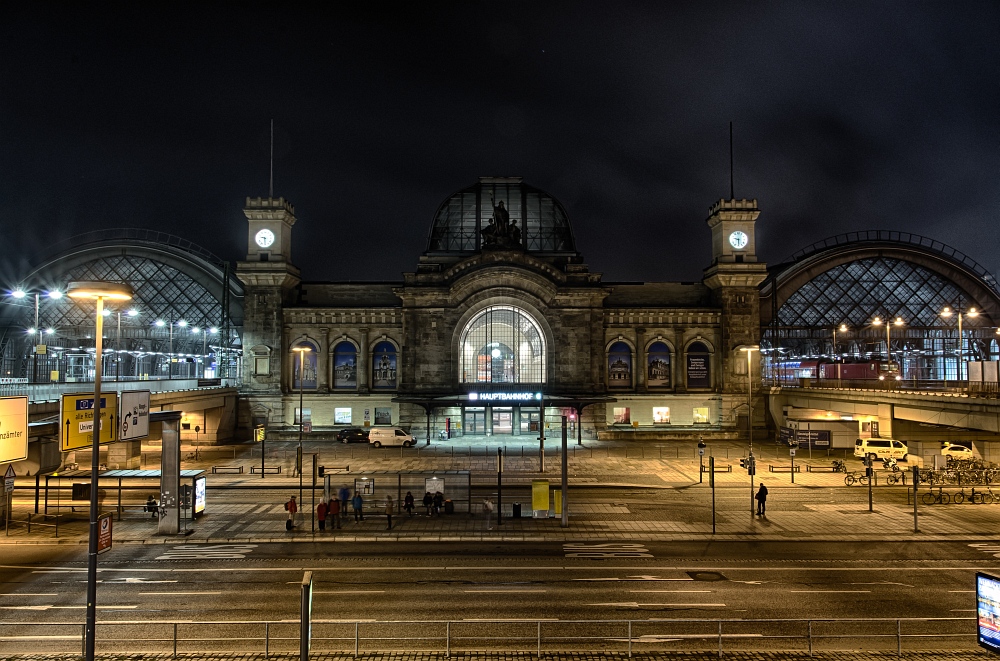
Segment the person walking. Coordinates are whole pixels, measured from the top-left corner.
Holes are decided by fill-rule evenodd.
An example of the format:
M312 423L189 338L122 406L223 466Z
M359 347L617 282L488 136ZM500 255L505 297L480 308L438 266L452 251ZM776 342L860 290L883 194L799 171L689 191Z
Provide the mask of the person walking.
M328 511L328 505L324 502L320 502L317 508L317 517L318 525L320 532L325 530L326 519Z
M404 508L407 512L409 517L412 517L413 513L414 505L414 498L412 492L408 491L405 497L404 504Z
M354 496L351 501L351 503L353 510L355 522L364 521L363 508L363 499L360 492L356 491Z
M766 518L766 502L768 491L767 487L762 482L758 491L755 496L757 503L757 516L764 517Z
M491 498L488 497L483 500L483 510L485 515L486 521L486 530L492 530L492 524L493 520L492 516L494 511L494 504Z
M344 521L348 515L348 504L351 499L350 490L346 485L339 490L338 494L340 502L340 509L341 517Z
M332 498L329 503L327 514L330 521L330 526L331 530L335 527L341 530L341 510L340 501L336 498Z
M394 512L394 503L393 499L391 495L387 495L385 503L385 511L387 519L387 530L392 530L392 516Z
M425 508L425 515L430 517L431 513L431 508L433 501L433 497L428 490L422 500L423 505Z
M297 517L298 507L296 498L293 494L285 504L285 509L288 513L288 517L286 521L286 530L291 530L297 525Z
M146 502L144 507L144 511L150 513L153 519L157 518L158 512L158 505L155 500L153 495L149 495Z

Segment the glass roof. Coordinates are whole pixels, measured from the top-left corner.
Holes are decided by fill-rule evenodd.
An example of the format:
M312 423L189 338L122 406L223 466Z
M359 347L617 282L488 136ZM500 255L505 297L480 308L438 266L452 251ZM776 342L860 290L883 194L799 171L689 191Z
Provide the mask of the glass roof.
M545 192L525 184L521 177L481 177L477 183L456 193L445 200L436 213L429 236L427 253L473 253L485 248L517 249L547 253L575 253L575 244L566 212L557 200Z

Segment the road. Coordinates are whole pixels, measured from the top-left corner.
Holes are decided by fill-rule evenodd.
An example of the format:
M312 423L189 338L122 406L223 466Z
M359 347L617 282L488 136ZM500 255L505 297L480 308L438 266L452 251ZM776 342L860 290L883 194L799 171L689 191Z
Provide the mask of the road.
M291 621L274 625L270 635L291 639L296 633L302 573L314 571L314 619L344 623L318 626L317 636L340 639L315 643L321 649L354 649L354 621L451 620L454 634L471 638L453 643L455 648L486 649L504 635L524 638L501 645L534 650L537 624L483 624L477 621L543 620L552 637L594 635L584 649L621 648L624 625L578 625L572 620L635 620L633 637L642 649L688 649L715 645L697 636L715 634L703 625L668 623L671 619L949 618L937 623L905 623L908 633L948 632L970 634L974 624L962 619L974 616L974 572L980 570L1000 572L1000 538L995 542L829 543L768 541L575 544L553 543L396 543L121 546L100 557L99 621ZM0 567L0 653L78 649L79 627L31 628L15 623L84 621L86 551L77 547L5 547ZM170 638L167 629L146 624L124 629L99 628L99 651L166 649L163 643L141 639ZM443 649L443 625L372 626L361 637L430 637L423 641L362 641L362 646ZM821 641L825 649L895 648L895 625L853 624L839 631L850 637ZM783 626L802 636L806 625L728 625L727 646L768 649L791 643L770 637ZM181 637L261 638L260 627L234 626L192 627ZM906 642L920 648L974 648L973 636ZM885 639L858 639L855 634L875 631L892 635ZM226 643L260 650L261 640ZM272 641L272 649L291 648L288 641ZM546 644L572 647L575 642L553 640Z

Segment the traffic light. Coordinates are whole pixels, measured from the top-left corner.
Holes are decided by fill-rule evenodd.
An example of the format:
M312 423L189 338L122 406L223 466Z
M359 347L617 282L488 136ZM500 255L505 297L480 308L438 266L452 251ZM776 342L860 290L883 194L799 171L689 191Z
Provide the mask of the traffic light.
M748 475L755 475L755 458L751 455L740 459L740 466L748 471Z
M318 473L319 477L323 477L325 474L325 466L321 465L319 466L318 467Z
M749 459L745 458L741 458L739 461L741 468L748 469L749 467Z

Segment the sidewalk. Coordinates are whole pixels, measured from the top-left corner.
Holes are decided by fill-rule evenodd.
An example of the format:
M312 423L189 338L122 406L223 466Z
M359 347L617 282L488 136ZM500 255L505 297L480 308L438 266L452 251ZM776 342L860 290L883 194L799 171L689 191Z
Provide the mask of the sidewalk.
M559 456L546 456L545 472L540 472L538 456L509 450L504 467L503 524L489 529L480 508L483 495L496 493L496 448L434 445L424 452L312 443L306 444L307 459L315 448L320 464L350 466L350 472L333 476L334 489L369 471L472 471L474 516L464 513L432 517L396 512L392 531L388 531L379 505L385 494L366 500L366 521L345 519L342 530L312 531L309 517L312 467L307 463L305 497L297 530L286 532L283 502L300 488L298 478L291 476L294 454L283 448L267 455L267 465L282 465L282 475L211 474L212 465L260 465L260 450L251 446L210 450L184 447L185 467L206 469L210 485L206 515L185 525L194 531L186 537L157 537L156 523L135 508L114 524L115 544L414 541L419 542L478 541L596 541L746 540L873 541L981 540L995 537L1000 529L1000 505L919 505L919 533L914 533L913 506L907 503L907 487L882 485L873 488L874 512L868 512L867 487L844 487L844 473L806 472L804 467L829 468L829 458L800 459L794 485L788 472L769 472L788 452L772 446L759 449L757 484L763 481L770 489L767 518L751 517L749 477L739 466L735 448L724 448L734 459L720 459L716 466L735 465L732 471L716 475L716 534L712 534L711 492L707 473L702 484L694 448L651 446L604 446L591 442L569 455L569 527L561 528L559 518L530 519L528 487L533 479L548 479L552 489L559 489ZM0 529L0 544L81 544L87 541L88 530L84 513L79 521L61 525L58 540L52 528L13 526L6 537ZM14 515L22 520L33 507L33 496L19 489ZM140 507L146 491L128 495L130 506ZM523 518L511 518L513 501L522 501ZM222 485L245 487L248 491L212 489ZM860 462L848 460L849 469L860 469Z

